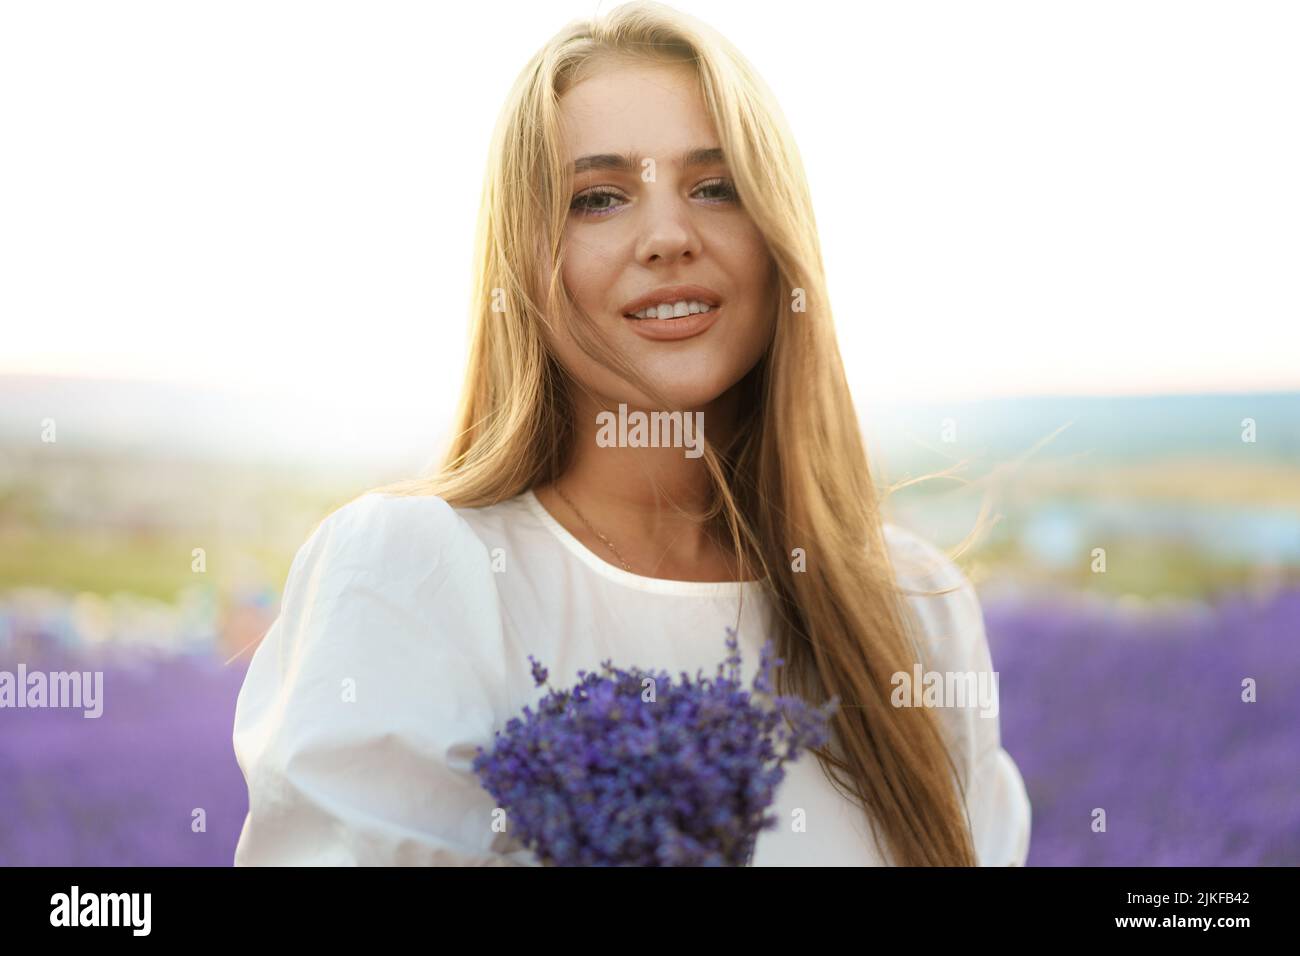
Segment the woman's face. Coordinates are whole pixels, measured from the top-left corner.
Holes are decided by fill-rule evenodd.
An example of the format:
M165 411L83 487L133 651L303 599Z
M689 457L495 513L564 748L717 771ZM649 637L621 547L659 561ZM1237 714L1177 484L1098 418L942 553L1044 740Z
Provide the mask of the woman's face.
M683 65L605 65L567 90L559 104L571 163L576 170L564 238L566 257L562 277L571 296L595 322L597 331L676 406L700 409L734 386L759 360L772 337L776 270L761 234L737 200L729 171L692 71ZM607 402L649 407L651 399L585 354L563 329L551 339L560 361L574 378ZM714 300L712 314L667 319L625 317L629 307L649 294L668 302ZM660 294L666 287L690 285L700 290ZM614 159L629 162L628 166L610 166Z

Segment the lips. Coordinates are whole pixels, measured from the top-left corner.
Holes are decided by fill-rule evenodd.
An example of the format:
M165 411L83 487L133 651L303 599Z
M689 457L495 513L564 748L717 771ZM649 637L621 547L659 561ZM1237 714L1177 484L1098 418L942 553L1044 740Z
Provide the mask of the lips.
M660 342L678 342L704 334L717 322L725 307L719 304L703 312L666 319L646 319L626 318L629 328L636 334L648 340Z
M659 287L630 301L620 308L626 318L636 319L636 313L650 306L657 306L661 304L673 304L680 301L698 301L714 309L721 304L721 297L717 292L706 287L695 285L678 285ZM677 318L690 318L690 315Z

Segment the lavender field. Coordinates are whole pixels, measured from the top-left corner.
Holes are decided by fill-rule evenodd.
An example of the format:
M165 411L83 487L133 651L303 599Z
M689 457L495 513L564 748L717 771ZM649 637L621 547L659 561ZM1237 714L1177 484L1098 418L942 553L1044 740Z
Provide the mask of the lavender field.
M234 708L244 672L241 662L227 666L207 656L141 656L138 651L110 656L67 653L51 642L25 643L28 652L16 655L0 646L0 669L14 671L20 659L30 671L102 670L104 710L99 718L87 718L76 709L7 709L0 713L0 865L177 866L190 865L229 866L249 802L230 742ZM204 831L196 832L195 810L203 810Z
M985 617L995 669L1000 673L1003 745L1019 762L1033 805L1034 821L1028 865L1297 865L1300 855L1300 589L1291 588L1263 598L1244 593L1182 610L1142 611L1120 603L984 601ZM1106 833L1091 832L1093 808L1106 810ZM1242 702L1244 678L1255 680L1257 702Z
M1098 599L1027 600L1005 595L984 600L991 649L1000 676L1004 743L1023 771L1035 812L1029 865L1300 864L1300 588L1262 597L1245 594L1178 610L1156 610ZM87 720L79 710L11 709L0 714L0 865L229 865L248 802L231 748L230 731L244 665L224 666L211 656L72 653L55 641L32 635L0 645L0 669L104 670L104 716ZM1106 809L1107 833L1091 830L1093 808ZM1257 683L1258 702L1242 703L1242 679ZM202 810L206 829L195 833L195 810Z

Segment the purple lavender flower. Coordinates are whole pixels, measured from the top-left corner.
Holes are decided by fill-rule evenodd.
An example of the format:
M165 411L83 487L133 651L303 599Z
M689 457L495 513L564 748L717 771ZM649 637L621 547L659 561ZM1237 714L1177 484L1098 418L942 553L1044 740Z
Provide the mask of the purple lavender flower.
M741 687L738 643L734 629L727 628L729 654L713 679L683 673L677 685L665 671L621 670L604 660L601 673L578 672L579 682L569 690L550 690L534 710L527 706L497 734L491 754L480 747L472 765L485 788L504 809L519 840L547 865L715 866L747 864L760 831L775 826L776 817L766 812L784 775L784 763L829 741L829 717L838 705L836 697L817 709L796 696L772 696L771 671L785 661L772 658L771 640L763 648L752 691ZM546 684L547 670L529 656L536 685Z

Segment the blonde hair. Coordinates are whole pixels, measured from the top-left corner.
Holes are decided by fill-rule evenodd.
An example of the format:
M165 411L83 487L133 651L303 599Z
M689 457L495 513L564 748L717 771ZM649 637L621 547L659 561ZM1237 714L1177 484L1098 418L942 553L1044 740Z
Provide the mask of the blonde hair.
M663 396L621 356L609 349L564 289L562 236L570 203L572 176L559 127L559 97L593 65L610 61L671 62L694 69L742 204L764 237L776 267L775 331L767 352L741 383L754 412L722 448L706 443L703 457L715 495L704 520L729 538L745 577L762 579L777 615L778 688L817 703L838 696L833 743L814 752L828 778L864 811L881 857L900 865L974 865L975 856L960 782L933 709L890 705L891 674L910 671L917 658L910 617L887 553L877 492L836 342L809 189L792 135L772 94L742 56L721 36L693 18L656 2L633 2L566 26L531 59L512 88L493 135L476 236L470 358L450 448L436 473L375 488L388 494L438 495L457 508L498 503L563 475L573 444L572 382L548 347L543 326L563 316L582 348L658 400ZM806 569L796 574L786 559L798 547L806 557ZM807 311L788 309L798 289Z

